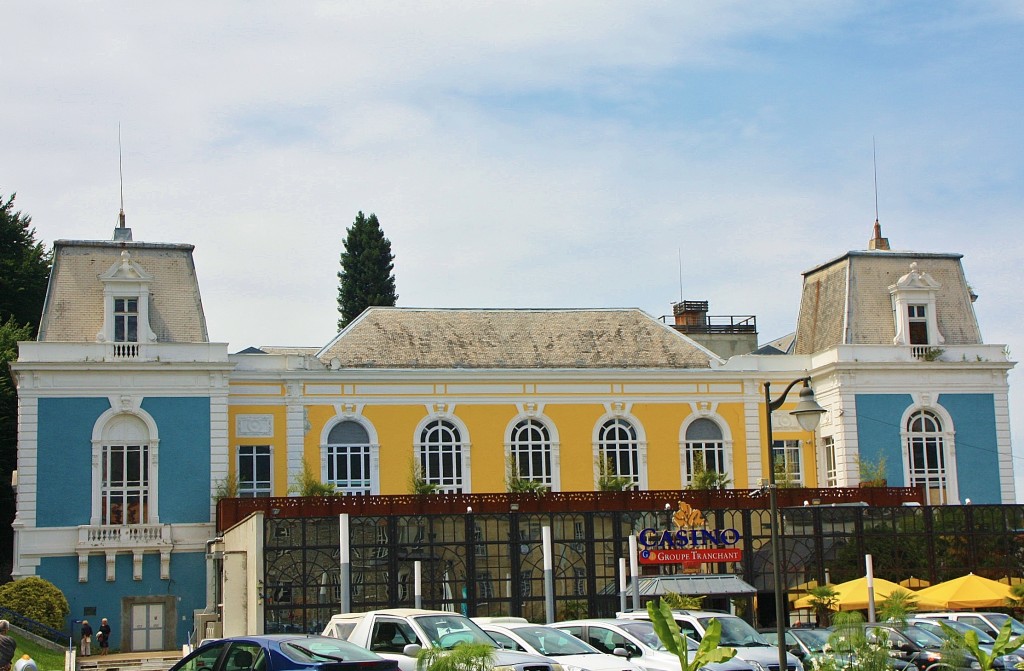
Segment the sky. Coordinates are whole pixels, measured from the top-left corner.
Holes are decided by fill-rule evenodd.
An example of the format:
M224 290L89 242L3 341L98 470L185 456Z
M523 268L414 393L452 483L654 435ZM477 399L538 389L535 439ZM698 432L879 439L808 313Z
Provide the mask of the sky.
M38 240L111 238L121 200L136 241L193 243L210 337L236 351L251 345L324 346L337 332L337 273L346 230L359 211L376 214L395 254L398 305L414 307L638 307L656 317L670 314L674 300L708 300L713 315L756 315L762 343L794 330L803 271L850 250L865 250L877 214L894 250L961 253L985 342L1007 344L1014 359L1024 354L1021 216L1024 212L1024 2L1018 1L607 2L600 0L493 2L238 2L116 3L42 0L9 4L2 14L0 192L33 220ZM1024 472L1024 372L1009 375L1017 472Z

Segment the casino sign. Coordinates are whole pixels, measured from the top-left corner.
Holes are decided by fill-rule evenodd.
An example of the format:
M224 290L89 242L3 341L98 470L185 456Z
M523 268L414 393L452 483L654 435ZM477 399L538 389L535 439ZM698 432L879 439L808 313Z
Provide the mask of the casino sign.
M638 550L638 561L643 564L682 564L693 566L708 562L737 562L742 560L742 549L736 546L742 538L737 529L707 529L705 520L699 511L680 501L678 510L674 513L672 519L676 527L675 531L650 528L643 529L637 534Z

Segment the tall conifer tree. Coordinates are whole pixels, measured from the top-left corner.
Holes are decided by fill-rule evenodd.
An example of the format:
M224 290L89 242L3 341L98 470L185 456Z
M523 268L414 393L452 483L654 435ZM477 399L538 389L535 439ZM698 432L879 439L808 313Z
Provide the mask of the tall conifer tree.
M7 362L18 359L17 342L34 339L40 322L52 257L43 244L35 240L35 231L31 226L31 218L14 209L14 194L5 200L0 195L0 583L11 573L13 553L13 532L11 526L14 518L15 502L11 482L11 472L16 468L17 454L17 395Z
M343 328L368 307L375 306L394 306L398 298L393 271L394 256L391 251L391 243L384 235L376 216L372 212L367 218L360 210L348 232L340 258L341 270L338 274L339 281L338 306L340 317L338 323L339 330Z

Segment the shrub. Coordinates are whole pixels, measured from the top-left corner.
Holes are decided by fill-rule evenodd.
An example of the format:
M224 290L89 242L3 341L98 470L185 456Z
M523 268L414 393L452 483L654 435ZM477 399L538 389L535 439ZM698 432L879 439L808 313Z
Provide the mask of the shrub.
M35 576L30 576L0 586L0 605L10 609L24 616L59 630L65 629L65 619L70 611L69 605L63 593L54 585L45 579Z

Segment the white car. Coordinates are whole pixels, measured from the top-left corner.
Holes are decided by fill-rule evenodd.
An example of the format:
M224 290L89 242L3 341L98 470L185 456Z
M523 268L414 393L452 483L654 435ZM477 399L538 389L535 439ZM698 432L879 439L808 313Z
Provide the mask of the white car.
M640 671L640 667L626 659L626 650L619 655L604 653L567 632L545 625L533 624L522 618L497 618L501 621L484 619L478 622L483 630L489 634L502 649L538 654L558 661L565 671Z
M676 655L665 649L655 633L652 622L641 620L583 619L579 620L552 623L551 627L567 632L607 654L626 654L628 659L647 671L680 671L680 660ZM734 658L730 661L708 664L703 668L709 671L754 671L753 667L740 659ZM693 639L687 638L690 650L695 650L698 645Z

